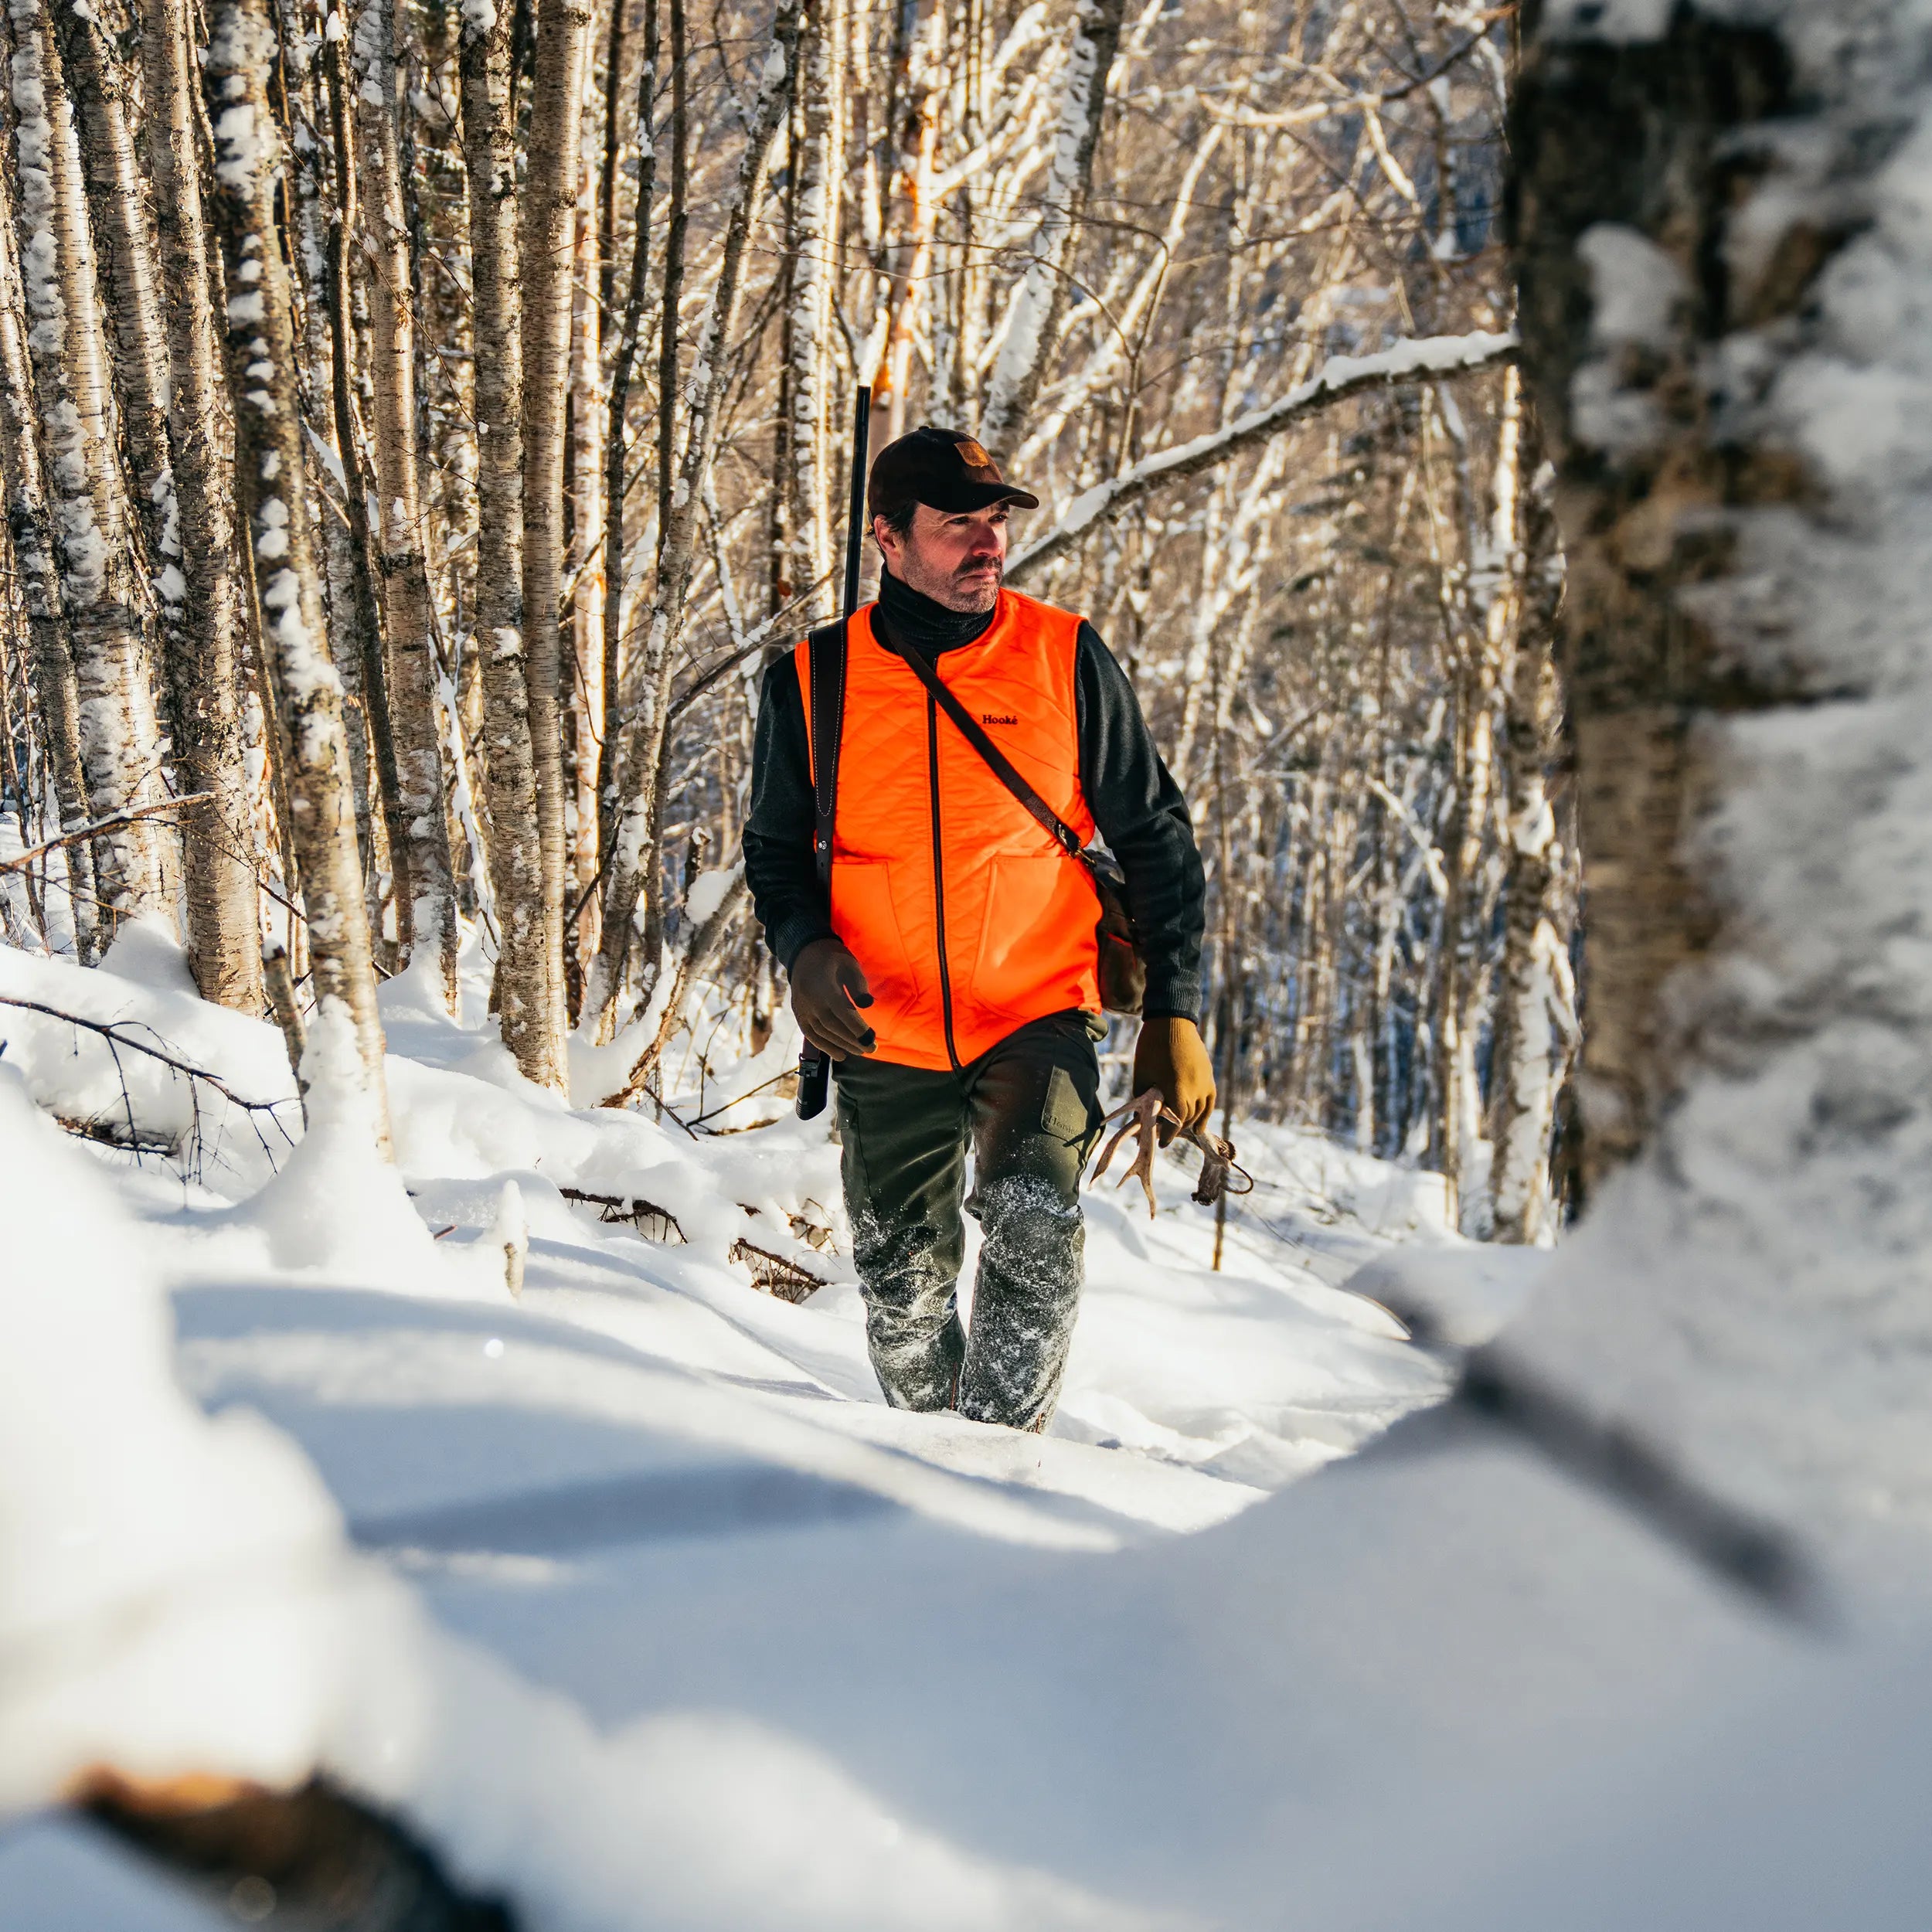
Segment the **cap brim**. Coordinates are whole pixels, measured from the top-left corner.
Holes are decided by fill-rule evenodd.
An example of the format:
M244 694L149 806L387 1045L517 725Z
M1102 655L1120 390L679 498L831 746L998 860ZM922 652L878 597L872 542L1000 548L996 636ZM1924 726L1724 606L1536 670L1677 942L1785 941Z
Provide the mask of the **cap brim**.
M1038 509L1039 499L1033 495L1012 485L1000 482L964 485L945 502L937 502L927 497L920 499L948 515L965 514L1002 502L1019 509Z

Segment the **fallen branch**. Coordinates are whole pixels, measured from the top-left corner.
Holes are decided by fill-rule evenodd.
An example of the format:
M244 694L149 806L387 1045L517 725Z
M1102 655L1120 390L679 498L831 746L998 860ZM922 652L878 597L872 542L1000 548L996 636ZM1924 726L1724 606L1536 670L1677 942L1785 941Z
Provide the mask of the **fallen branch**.
M217 794L213 791L203 791L161 801L155 804L111 815L25 852L0 861L0 874L28 869L35 861L55 851L130 826L138 821L214 800Z
M1083 539L1093 529L1132 503L1177 481L1199 474L1335 403L1372 389L1441 379L1494 368L1514 358L1519 342L1515 334L1477 334L1406 340L1367 357L1332 356L1315 375L1268 405L1243 416L1226 427L1158 453L1077 498L1053 528L1012 557L1005 572L1006 582L1015 584Z
M747 1266L754 1287L791 1304L801 1304L825 1283L794 1260L738 1237L733 1241L727 1253L728 1260Z
M643 1238L662 1243L688 1241L678 1219L672 1213L642 1197L619 1197L565 1187L559 1190L567 1202L599 1208L599 1222L606 1224L630 1223ZM656 1232L646 1225L647 1222L657 1223Z
M159 1049L128 1036L120 1030L121 1023L96 1021L36 1002L0 995L0 1005L30 1011L92 1032L107 1039L111 1046L122 1047L155 1060L175 1070L206 1083L233 1104L248 1111L274 1112L278 1107L290 1104L291 1096L270 1101L251 1100L237 1094L217 1076Z
M291 1791L277 1791L216 1773L148 1780L100 1766L77 1778L69 1797L100 1825L204 1899L225 1919L336 1927L352 1932L408 1927L413 1932L510 1932L517 1922L503 1901L463 1890L433 1852L401 1823L320 1777Z

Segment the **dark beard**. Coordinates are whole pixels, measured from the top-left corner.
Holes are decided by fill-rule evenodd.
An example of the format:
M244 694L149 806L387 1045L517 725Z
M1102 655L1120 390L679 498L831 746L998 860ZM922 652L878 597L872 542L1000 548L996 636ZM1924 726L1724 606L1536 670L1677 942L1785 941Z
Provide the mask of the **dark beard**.
M954 595L965 597L969 600L959 608L978 611L988 611L994 607L1003 583L1003 563L998 569L993 581L982 590L978 586L964 583L964 572L960 573L954 587Z

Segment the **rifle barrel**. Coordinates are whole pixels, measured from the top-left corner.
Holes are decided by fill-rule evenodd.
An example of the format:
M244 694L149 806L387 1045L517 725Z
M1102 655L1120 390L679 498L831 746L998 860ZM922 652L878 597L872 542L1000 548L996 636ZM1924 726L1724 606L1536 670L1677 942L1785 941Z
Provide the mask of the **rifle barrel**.
M859 607L862 571L871 389L862 383L855 390L849 495L842 617L849 622ZM831 1065L829 1059L808 1043L801 1050L795 1111L800 1119L811 1119L823 1111L828 1097ZM801 694L809 719L811 695L804 691Z

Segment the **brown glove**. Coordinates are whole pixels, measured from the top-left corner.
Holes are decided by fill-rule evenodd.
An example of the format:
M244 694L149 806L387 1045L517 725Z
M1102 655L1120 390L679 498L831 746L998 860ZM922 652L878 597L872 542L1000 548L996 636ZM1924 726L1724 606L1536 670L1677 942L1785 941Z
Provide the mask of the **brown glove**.
M791 1009L808 1042L836 1062L850 1053L864 1056L876 1049L876 1036L856 1010L874 1003L866 978L854 954L837 938L825 938L811 942L798 953L791 969Z
M1156 1017L1144 1020L1135 1048L1132 1077L1134 1095L1157 1088L1167 1107L1185 1127L1206 1128L1217 1097L1213 1072L1207 1050L1195 1022L1182 1017ZM1158 1129L1161 1144L1166 1146L1178 1130L1170 1122L1162 1121Z

